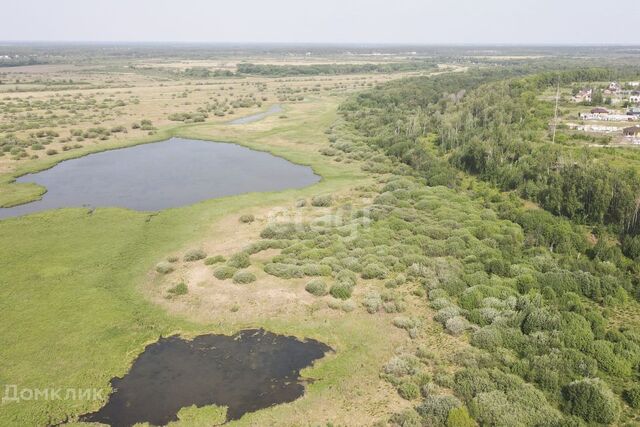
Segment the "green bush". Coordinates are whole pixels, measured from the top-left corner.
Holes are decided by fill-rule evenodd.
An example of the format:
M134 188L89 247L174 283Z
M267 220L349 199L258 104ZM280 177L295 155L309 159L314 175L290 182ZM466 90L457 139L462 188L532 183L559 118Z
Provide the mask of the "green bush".
M330 294L335 298L345 300L350 298L352 294L353 288L354 286L349 283L345 282L338 282L331 286L330 290Z
M365 266L362 271L361 276L364 279L384 279L388 272L381 264L377 263L372 263Z
M224 280L229 279L233 277L237 270L237 269L234 268L229 266L221 266L214 270L214 277L215 277L220 280Z
M230 267L239 268L246 268L250 266L250 259L248 254L244 252L240 252L231 256L227 262Z
M416 318L409 317L403 316L399 316L394 318L392 322L394 326L399 328L408 330L418 328L421 324L420 320Z
M212 265L220 263L225 262L225 260L224 256L220 255L215 255L217 256L207 258L204 262L205 265Z
M182 282L168 290L168 294L170 294L170 296L177 296L184 295L188 293L188 288L186 284Z
M203 250L199 249L193 249L186 252L183 258L185 262L192 262L200 260L206 258L206 254Z
M240 284L246 284L251 283L256 281L256 277L253 273L245 271L237 271L232 277L233 283Z
M261 232L260 237L267 239L285 239L290 240L296 237L298 231L304 231L304 227L299 227L293 223L275 223L268 226Z
M607 424L614 422L618 416L619 410L616 399L611 391L604 382L598 379L587 378L570 383L563 388L562 394L566 404L567 412L580 417L586 421Z
M300 278L304 277L304 272L301 267L292 264L280 263L269 263L265 265L264 270L266 273L277 277L287 279L296 278Z
M471 327L470 323L464 317L460 316L454 316L446 321L445 326L446 331L452 335L457 336L463 333Z
M357 281L357 277L356 277L355 273L352 272L348 270L341 270L336 274L335 278L337 282L339 282L347 284L351 286L355 286Z
M417 411L427 423L426 425L445 425L447 421L450 411L455 408L462 406L462 402L454 396L448 395L428 395L425 399L416 409Z
M402 382L398 388L398 392L401 397L406 400L414 400L420 398L420 390L418 386L414 383L410 381Z
M628 405L635 409L640 408L640 386L635 386L631 388L624 391L623 396Z
M450 410L449 414L448 414L446 426L449 427L476 427L476 422L472 419L467 410L466 407L458 407Z
M308 276L330 276L333 270L329 265L315 264L306 264L302 267L305 275Z
M242 223L251 223L255 221L255 219L254 215L249 214L245 214L245 215L240 216L239 221Z
M176 263L179 259L179 257L174 255L172 256L167 257L167 261L171 263Z
M315 207L326 207L331 206L332 202L332 197L329 195L325 195L321 196L314 196L311 201L311 205Z
M174 271L174 268L172 264L164 261L159 263L156 266L156 271L161 274L168 274Z
M372 314L378 312L382 304L382 299L378 292L372 291L365 296L363 303L368 312Z
M331 300L328 302L328 306L333 309L337 310L341 310L345 312L351 312L355 310L356 306L354 302L350 300Z
M412 408L408 408L398 413L393 414L390 419L391 424L395 426L402 427L423 427L422 419L418 413Z
M325 282L319 279L315 279L307 283L305 287L305 290L313 295L318 296L323 296L327 294L327 286Z

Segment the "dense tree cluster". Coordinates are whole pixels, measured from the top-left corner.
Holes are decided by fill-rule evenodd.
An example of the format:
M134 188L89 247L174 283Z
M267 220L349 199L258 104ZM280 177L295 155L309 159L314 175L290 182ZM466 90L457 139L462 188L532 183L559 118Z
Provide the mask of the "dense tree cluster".
M407 274L407 283L421 283L442 330L471 344L449 359L456 371L442 370L428 348L398 355L383 368L382 376L396 386L401 397L422 401L411 410L400 412L390 421L398 425L446 425L450 419L464 419L463 410L482 425L584 425L588 423L612 424L619 420L622 407L635 408L640 400L635 380L640 362L640 336L631 328L611 320L611 309L629 304L629 295L638 296L638 264L625 257L610 230L623 234L623 249L629 255L639 250L634 212L639 186L637 174L599 163L587 155L576 157L568 148L551 144L548 137L549 106L537 99L538 91L558 81L610 79L610 70L584 70L564 73L545 73L532 77L502 80L481 72L434 78L413 78L389 83L353 97L341 107L347 129L330 135L331 145L322 152L327 156L364 161L364 169L385 177L370 210L373 223L352 242L372 242L379 265L386 267L380 278L393 281L394 274ZM419 341L420 320L406 316L396 322ZM364 268L372 259L358 259L360 279L367 279ZM518 195L538 202L543 209L524 205ZM369 313L376 300L370 295L364 303ZM594 243L583 224L593 224ZM349 250L336 259L345 260L355 257ZM476 175L483 181L471 180L459 170ZM402 247L397 253L385 248Z
M321 75L338 75L368 73L380 73L384 74L396 72L421 71L434 69L438 66L435 62L427 61L412 61L408 62L388 63L339 64L290 65L255 64L251 63L239 63L237 66L237 75L252 75L275 76L281 77L288 76Z

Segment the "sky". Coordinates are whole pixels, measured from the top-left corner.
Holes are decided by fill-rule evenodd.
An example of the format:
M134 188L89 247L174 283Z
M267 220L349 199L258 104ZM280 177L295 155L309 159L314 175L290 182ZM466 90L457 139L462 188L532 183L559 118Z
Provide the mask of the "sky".
M0 41L130 41L151 42L166 41L181 42L278 43L450 44L640 44L640 0L616 0L604 2L595 0L311 0L8 0L0 0Z

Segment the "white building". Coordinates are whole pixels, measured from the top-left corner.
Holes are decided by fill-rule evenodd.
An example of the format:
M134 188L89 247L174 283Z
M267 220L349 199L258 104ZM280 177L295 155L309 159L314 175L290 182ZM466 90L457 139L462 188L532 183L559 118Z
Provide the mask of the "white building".
M629 115L621 114L615 114L593 113L580 113L579 116L580 119L590 121L633 121L638 120L638 116Z

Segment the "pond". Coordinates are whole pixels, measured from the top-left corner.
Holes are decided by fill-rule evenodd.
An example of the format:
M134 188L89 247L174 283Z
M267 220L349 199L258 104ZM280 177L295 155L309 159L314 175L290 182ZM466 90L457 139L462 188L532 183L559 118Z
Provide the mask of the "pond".
M45 187L47 191L41 200L10 208L0 208L0 218L12 217L51 209L69 207L119 207L142 211L153 211L192 204L203 200L251 192L263 192L305 187L319 181L320 177L314 174L311 168L294 164L282 158L263 152L253 150L235 144L173 138L166 141L101 152L62 162L50 169L20 177L15 181L23 183L32 182Z
M239 419L243 414L281 403L291 402L303 395L304 385L300 377L300 371L325 355L331 348L320 342L313 340L300 341L294 337L278 335L258 329L242 331L233 336L217 335L201 335L190 341L176 336L161 339L157 342L148 346L134 362L129 372L121 378L112 379L111 384L114 391L109 397L108 401L99 411L81 416L80 420L86 422L98 422L114 426L131 426L137 423L147 422L153 425L165 425L171 421L176 421L179 409L193 405L200 407L213 404L227 407L227 420Z
M263 119L268 116L282 112L283 108L280 105L276 104L269 107L269 109L264 112L238 118L233 120L229 122L229 124L236 125L252 123Z

